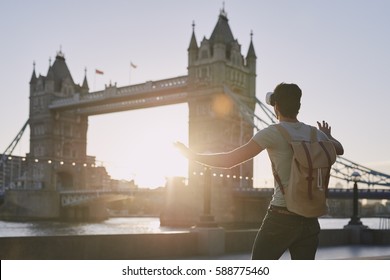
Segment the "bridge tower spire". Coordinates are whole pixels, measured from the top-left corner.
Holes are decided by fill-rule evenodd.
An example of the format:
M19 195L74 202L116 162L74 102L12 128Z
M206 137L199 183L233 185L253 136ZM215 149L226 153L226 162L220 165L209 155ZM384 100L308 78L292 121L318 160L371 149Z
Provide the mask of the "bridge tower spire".
M195 34L195 22L193 22L192 25L192 34L190 42L190 44L187 50L188 52L188 72L190 72L195 68L193 67L195 64L197 59L198 51L198 46Z
M84 93L88 93L89 91L89 87L87 79L87 69L86 67L84 71L85 75L84 73L84 78L83 83L81 87L81 92Z
M236 104L224 91L225 85L247 106L254 111L255 105L256 77L256 57L251 39L248 53L245 60L241 52L241 46L234 37L228 22L227 14L224 7L220 12L217 23L208 40L205 36L198 47L193 29L188 53L189 129L189 146L199 152L221 152L233 149L249 141L253 134L253 128L248 122L244 121ZM250 161L230 171L233 179L225 182L231 182L232 187L243 186L247 187L253 185L252 179L253 175L253 162ZM190 184L196 181L194 177L202 172L203 166L190 162L189 171Z

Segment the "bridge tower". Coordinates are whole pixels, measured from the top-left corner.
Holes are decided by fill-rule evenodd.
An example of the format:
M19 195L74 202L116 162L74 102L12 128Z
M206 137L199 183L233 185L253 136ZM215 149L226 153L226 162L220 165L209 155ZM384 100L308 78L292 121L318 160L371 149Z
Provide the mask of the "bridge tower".
M51 191L76 188L80 188L80 186L85 186L85 168L81 168L86 162L86 140L87 134L88 120L87 116L77 114L73 111L68 111L58 112L49 110L49 106L54 100L73 97L74 98L81 94L87 94L89 90L87 81L85 76L82 86L75 84L65 61L65 55L59 50L53 64L49 63L49 68L46 77L41 75L37 77L35 71L35 64L30 83L30 103L29 114L30 136L30 151L27 155L27 163L29 167L24 182L27 188L33 188Z
M215 27L209 39L204 38L198 46L195 34L194 23L188 53L189 133L189 146L197 152L224 152L234 149L250 140L253 135L253 127L244 120L237 105L224 91L224 86L229 87L232 92L254 112L255 106L256 78L256 56L251 38L250 44L246 57L241 54L241 46L234 37L229 25L226 11L222 9ZM224 173L231 179L221 181L222 185L249 187L253 185L253 162L250 161ZM189 170L189 182L197 182L196 178L203 171L203 167L195 163L190 163Z

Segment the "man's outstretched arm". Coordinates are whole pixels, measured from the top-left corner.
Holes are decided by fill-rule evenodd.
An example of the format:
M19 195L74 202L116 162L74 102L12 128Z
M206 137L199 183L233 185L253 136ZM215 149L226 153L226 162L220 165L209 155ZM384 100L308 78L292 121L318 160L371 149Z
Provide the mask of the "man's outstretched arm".
M179 149L184 156L190 160L192 160L208 166L222 168L231 168L250 159L254 157L264 149L252 139L249 142L242 146L229 152L209 154L203 154L197 153L193 151L183 144L179 142L175 142L175 147Z

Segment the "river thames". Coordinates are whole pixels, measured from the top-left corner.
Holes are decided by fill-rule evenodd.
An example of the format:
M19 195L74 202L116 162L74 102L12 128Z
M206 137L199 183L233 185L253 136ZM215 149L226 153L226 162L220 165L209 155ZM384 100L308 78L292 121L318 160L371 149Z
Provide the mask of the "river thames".
M160 221L158 217L125 217L121 218L111 218L102 222L78 223L47 221L21 222L0 221L0 237L13 236L45 236L68 235L89 235L112 234L139 234L168 232L179 231L186 231L191 228L180 228L160 227ZM321 229L341 229L348 224L349 218L342 218L338 219L332 218L319 218ZM372 229L389 229L389 219L371 218L361 218L362 223Z

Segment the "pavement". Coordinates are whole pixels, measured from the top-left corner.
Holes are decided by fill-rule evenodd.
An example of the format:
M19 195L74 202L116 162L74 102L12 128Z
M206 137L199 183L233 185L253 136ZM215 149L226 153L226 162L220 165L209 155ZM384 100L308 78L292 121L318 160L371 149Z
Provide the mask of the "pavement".
M318 248L316 256L316 260L382 260L390 260L390 245L375 246L369 245L350 245L346 246L322 247ZM231 260L250 260L252 254L248 253L242 253L240 254L227 254L215 256L202 256L196 259ZM287 260L291 259L289 253L290 252L285 252L281 259L282 260Z

